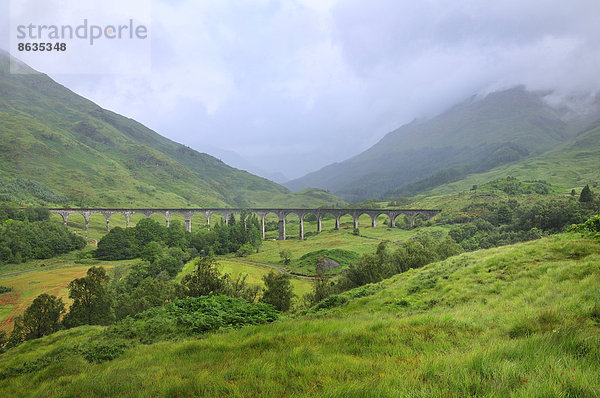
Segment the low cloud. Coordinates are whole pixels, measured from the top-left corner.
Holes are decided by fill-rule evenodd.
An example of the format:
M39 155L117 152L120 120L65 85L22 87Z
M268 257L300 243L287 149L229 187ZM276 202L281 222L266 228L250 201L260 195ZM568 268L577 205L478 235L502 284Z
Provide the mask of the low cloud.
M511 1L494 2L466 1L432 1L422 2L387 0L289 1L180 0L175 2L154 0L152 4L152 74L143 76L52 76L72 89L108 108L138 120L164 135L202 151L205 145L233 150L261 167L296 177L335 161L340 161L367 148L388 132L416 118L431 117L470 95L523 84L532 89L558 90L562 99L573 93L600 91L600 3L596 1Z

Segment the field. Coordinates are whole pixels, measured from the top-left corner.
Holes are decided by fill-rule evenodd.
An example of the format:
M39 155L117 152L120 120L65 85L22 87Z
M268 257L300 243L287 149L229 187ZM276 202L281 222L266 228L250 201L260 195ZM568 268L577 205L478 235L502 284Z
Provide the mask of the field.
M13 322L15 317L22 314L25 310L39 294L46 293L54 295L63 299L68 307L69 304L67 284L74 279L85 276L89 265L84 266L80 265L71 266L53 269L28 271L15 275L4 276L0 277L0 285L9 287L14 289L10 292L0 295L0 329L9 332L12 328ZM110 264L107 268L113 267Z
M131 264L140 260L102 261L89 258L85 258L94 247L90 244L86 248L49 259L39 260L32 260L19 264L3 264L0 268L0 286L11 287L13 291L0 295L0 330L11 331L14 317L21 315L24 311L39 294L46 293L62 298L68 308L69 302L67 285L71 280L85 276L88 268L92 266L102 266L110 271L114 266Z
M549 396L597 397L600 390L600 300L598 294L600 279L600 244L574 235L558 235L532 242L463 254L383 281L347 292L325 309L281 320L274 324L221 332L197 339L135 346L113 361L92 365L76 354L62 354L67 348L94 338L101 328L81 327L27 343L0 357L0 373L6 375L10 369L23 369L21 374L10 373L0 383L5 394L19 396L278 396L380 397L389 396L471 396L514 397ZM22 366L23 362L43 364L33 370Z

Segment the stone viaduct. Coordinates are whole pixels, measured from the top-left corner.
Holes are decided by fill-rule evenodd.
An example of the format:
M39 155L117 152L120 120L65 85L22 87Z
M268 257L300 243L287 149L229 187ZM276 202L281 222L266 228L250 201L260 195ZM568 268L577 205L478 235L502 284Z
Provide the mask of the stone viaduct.
M61 215L65 226L69 216L73 214L80 214L84 217L86 230L88 229L89 219L92 214L102 214L106 220L106 230L110 231L110 217L114 214L124 214L126 221L126 226L130 227L130 216L137 213L148 217L156 213L164 215L167 228L169 224L171 214L180 214L184 217L186 230L191 233L191 222L193 214L200 213L206 217L206 224L210 227L210 216L216 213L222 215L227 223L230 214L238 214L244 210L255 214L260 218L262 237L265 238L265 218L267 214L273 213L279 218L279 240L285 240L286 236L285 229L286 215L293 214L299 217L299 238L304 239L304 216L311 214L317 218L317 231L321 233L323 217L328 214L334 217L336 231L340 226L340 218L345 215L350 215L353 219L354 228L358 228L358 220L361 215L366 214L371 217L371 226L376 227L376 220L379 215L386 215L390 221L390 225L394 225L396 217L401 214L411 217L420 215L428 219L441 212L441 210L412 209L408 210L362 209L327 209L323 208L313 209L282 209L274 208L252 209L218 208L192 209L119 209L65 208L61 209L55 208L49 212Z

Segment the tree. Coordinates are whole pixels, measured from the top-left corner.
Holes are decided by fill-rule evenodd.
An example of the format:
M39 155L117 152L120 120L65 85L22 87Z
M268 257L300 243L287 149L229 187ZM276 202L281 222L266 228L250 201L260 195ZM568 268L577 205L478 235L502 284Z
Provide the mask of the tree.
M586 185L582 190L580 194L579 201L580 202L584 203L593 202L594 198L594 196L589 187L589 185Z
M115 227L107 234L102 237L98 243L98 246L95 252L95 257L104 260L113 260L130 259L136 257L138 253L138 247L136 244L133 229L128 229L126 230L120 227Z
M254 303L261 289L259 285L251 285L246 282L248 275L246 274L238 274L235 279L229 278L228 283L227 295L233 297L246 299L249 302Z
M25 340L39 338L52 333L60 329L60 318L65 311L65 306L61 299L45 293L38 296L33 302L25 311L23 315L23 331Z
M251 243L247 242L248 243L245 243L237 250L236 255L238 257L245 257L251 254L254 250L254 248Z
M23 317L20 315L14 319L13 329L5 345L5 348L11 348L16 346L20 344L25 341L25 329L23 321Z
M182 269L184 265L182 261L176 258L169 255L166 255L159 258L155 261L158 271L158 273L162 272L166 272L170 278L174 278Z
M332 284L328 277L324 275L324 272L317 271L317 277L313 279L312 284L312 292L305 294L303 298L306 304L312 307L332 294Z
M498 224L509 224L512 222L513 214L511 209L508 204L504 203L498 207L497 212L497 220Z
M222 276L217 267L217 262L213 254L210 254L202 258L196 259L197 268L192 274L188 274L183 278L182 283L187 289L189 296L197 296L216 295L225 293L227 289L228 276Z
M291 283L290 277L288 274L271 272L268 274L263 276L263 280L265 284L265 288L263 290L263 295L259 301L270 304L280 311L284 312L289 310L291 305L291 301L294 296L293 289Z
M148 263L153 263L161 257L163 250L158 242L152 241L147 244L141 249L140 256L141 259L150 262Z
M167 246L172 247L187 248L188 244L186 233L181 222L177 220L174 220L170 222L169 228L167 228L166 241Z
M279 254L282 259L286 265L290 264L292 255L291 250L287 249L282 249Z
M167 228L156 221L150 218L147 218L140 220L132 230L134 231L136 242L139 247L143 247L150 242L154 241L159 242L163 242L166 240L167 232Z
M259 249L263 242L261 233L258 225L254 224L250 224L248 231L248 235L247 242L251 244L256 250L257 254L259 251Z
M233 227L236 223L235 215L232 213L231 213L228 218L228 223L226 224L230 227Z
M87 272L86 277L76 279L70 282L68 286L69 290L69 298L74 300L67 315L65 316L64 323L67 327L73 327L86 324L93 325L103 325L110 324L114 317L112 310L112 299L107 287L110 278L106 274L106 272L103 267L91 267Z

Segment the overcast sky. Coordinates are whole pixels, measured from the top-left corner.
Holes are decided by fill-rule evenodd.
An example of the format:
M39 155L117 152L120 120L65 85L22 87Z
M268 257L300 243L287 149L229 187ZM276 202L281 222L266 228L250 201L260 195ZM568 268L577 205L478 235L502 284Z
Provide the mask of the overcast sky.
M554 89L566 93L600 90L600 0L586 0L415 1L387 0L242 0L151 0L151 72L140 76L50 74L55 80L104 107L140 121L161 134L205 153L212 146L234 151L263 169L282 172L291 179L361 152L379 140L386 133L416 118L430 117L470 95L523 84L532 89ZM7 21L2 21L2 37L7 38ZM3 14L7 15L8 0L1 0Z

